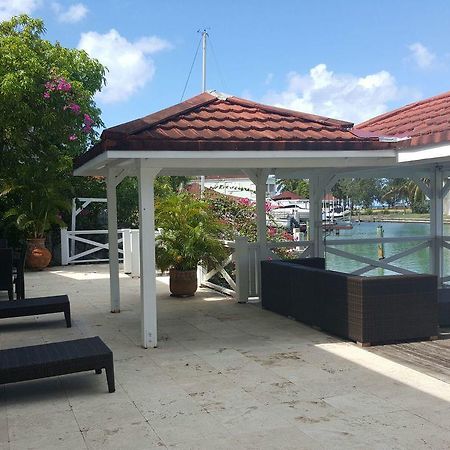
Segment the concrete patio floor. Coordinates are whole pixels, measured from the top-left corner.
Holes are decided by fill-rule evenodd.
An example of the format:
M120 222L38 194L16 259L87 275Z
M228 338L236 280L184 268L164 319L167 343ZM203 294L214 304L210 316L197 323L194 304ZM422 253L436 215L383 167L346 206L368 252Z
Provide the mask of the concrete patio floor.
M168 296L167 278L158 280L159 348L145 350L140 347L139 280L121 275L122 310L120 314L109 314L109 290L107 265L87 265L52 269L26 274L27 297L67 293L71 299L73 327L67 330L62 314L2 320L0 326L0 348L6 348L99 335L115 353L116 392L109 395L104 374L97 376L92 372L0 386L0 449L154 449L169 448L192 449L423 449L450 449L450 385L444 381L407 367L296 322L261 309L256 305L241 305L210 290L202 289L192 299L175 299Z

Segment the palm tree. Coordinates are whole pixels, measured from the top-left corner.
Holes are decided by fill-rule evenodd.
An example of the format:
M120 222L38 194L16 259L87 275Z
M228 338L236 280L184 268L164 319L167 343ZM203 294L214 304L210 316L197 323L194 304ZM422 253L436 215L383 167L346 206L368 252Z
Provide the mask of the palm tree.
M403 200L414 209L414 205L424 205L426 198L419 185L414 180L407 178L395 178L388 184L385 192L382 197L382 199L391 203L395 203L396 201ZM430 180L426 178L421 178L421 180L425 185L429 185Z

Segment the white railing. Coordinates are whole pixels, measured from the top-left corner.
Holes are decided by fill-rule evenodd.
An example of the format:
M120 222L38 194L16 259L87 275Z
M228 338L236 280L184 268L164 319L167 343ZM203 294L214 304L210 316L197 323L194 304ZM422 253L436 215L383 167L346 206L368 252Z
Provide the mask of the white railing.
M92 256L102 250L109 250L109 244L98 240L100 236L107 236L109 230L80 230L70 231L65 228L61 228L61 265L95 262L103 262L108 261L108 258L92 258ZM139 230L118 230L118 245L122 244L123 248L119 248L119 259L124 261L124 269L126 273L132 273L133 261L135 258L131 257L132 254L133 232ZM77 253L76 242L84 243L87 248L82 251ZM134 248L139 249L138 241ZM126 252L129 257L123 257ZM140 258L138 253L137 258Z
M219 266L208 272L200 271L201 275L199 276L201 285L217 290L228 295L234 296L239 302L243 303L247 302L249 298L258 297L260 292L260 263L261 259L280 259L279 255L273 251L280 248L296 250L298 252L297 257L305 257L310 256L312 249L312 241L293 241L279 242L271 241L267 243L266 249L261 255L261 250L259 244L254 242L248 242L248 239L244 237L236 237L235 241L225 241L225 246L230 250L230 254ZM220 276L222 283L214 282L212 278ZM235 280L230 276L234 269L235 273ZM233 263L235 267L228 267Z
M233 296L240 302L247 302L249 297L255 297L259 295L259 286L260 274L259 263L260 259L259 254L259 245L256 243L249 243L246 237L237 237L235 241L224 241L224 246L230 250L230 255L215 268L207 272L203 269L199 270L200 275L199 280L201 285L208 287L228 295ZM212 279L219 277L223 283L220 284ZM235 279L230 275L235 271Z
M240 302L247 302L249 298L259 297L260 287L260 259L280 259L279 255L275 254L275 249L292 249L297 251L297 257L305 257L310 256L312 249L312 241L293 241L281 242L269 241L265 250L262 254L258 243L250 242L244 237L236 237L235 241L224 241L225 246L230 252L229 256L216 267L208 272L202 267L198 267L198 278L201 285L234 297ZM108 250L108 243L96 241L94 237L107 235L108 230L82 230L70 231L61 228L61 243L62 265L104 261L109 261L105 258L87 259L86 257L102 250ZM133 277L140 277L140 260L139 229L123 229L118 231L118 243L122 245L123 249L119 249L119 256L122 256L124 273L129 274ZM81 242L91 247L79 253L76 253L76 246L72 246L72 242ZM89 235L89 239L83 236Z
M339 239L331 240L327 239L325 249L326 253L330 253L343 258L364 264L364 266L350 273L356 275L361 275L370 271L376 268L380 268L400 274L411 274L418 273L391 263L395 262L404 257L415 253L432 246L434 240L429 236L413 236L411 237L395 237L389 238L382 237L366 239ZM359 245L374 244L381 245L389 243L416 243L418 244L406 249L398 252L382 259L374 259L364 256L339 249L335 247L349 245Z
M230 255L215 268L207 272L204 268L199 267L198 272L199 283L203 286L211 288L236 298L238 302L247 302L249 298L258 297L260 292L260 261L268 259L280 259L276 249L290 249L296 252L295 256L300 258L312 256L314 245L313 241L291 241L281 242L269 241L262 251L258 243L250 242L244 237L236 237L235 241L224 241L224 245L230 250ZM414 236L410 237L381 237L366 239L327 239L325 243L325 252L363 265L350 273L357 275L362 275L374 269L379 268L400 274L414 274L414 271L403 267L398 263L400 259L439 244L430 236ZM95 240L96 235L102 236L107 235L107 230L94 230L70 231L62 228L61 237L62 265L91 262L108 261L107 258L90 259L86 258L102 250L108 250L108 243L100 242ZM140 277L139 230L122 229L118 231L118 243L123 245L123 249L119 249L119 256L123 256L123 268L124 272L134 277ZM410 244L409 248L396 251L392 254L393 249L389 249L391 253L382 260L360 255L353 247L352 252L344 250L341 246L350 245L363 245L372 244L376 246L393 243ZM78 253L70 254L71 241L83 243L90 247ZM439 243L442 247L442 252L446 249L450 250L450 236L443 236ZM441 283L450 282L450 275L441 277Z

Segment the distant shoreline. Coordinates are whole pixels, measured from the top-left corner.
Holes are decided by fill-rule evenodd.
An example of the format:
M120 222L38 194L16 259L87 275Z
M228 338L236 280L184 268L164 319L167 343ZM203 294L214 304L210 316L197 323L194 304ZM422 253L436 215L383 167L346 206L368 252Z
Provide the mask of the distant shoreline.
M403 217L405 218L382 216L373 215L367 216L369 215L359 216L353 216L352 219L353 222L360 222L369 223L376 222L399 223L430 223L430 218L425 218ZM450 218L444 218L444 224L450 224Z

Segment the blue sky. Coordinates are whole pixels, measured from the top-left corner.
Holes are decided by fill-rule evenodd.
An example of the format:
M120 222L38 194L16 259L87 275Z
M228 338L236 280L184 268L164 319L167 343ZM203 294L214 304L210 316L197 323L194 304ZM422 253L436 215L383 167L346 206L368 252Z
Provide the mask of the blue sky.
M97 99L107 127L137 118L179 102L200 36L196 30L207 27L211 37L209 43L207 87L257 101L357 122L410 102L449 90L450 58L450 2L442 0L421 1L413 0L342 1L336 0L308 1L230 0L224 1L166 0L105 1L0 0L0 20L21 12L44 19L47 30L46 38L68 47L81 47L109 67L108 85ZM201 59L199 54L184 98L198 94L201 89Z

